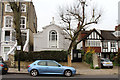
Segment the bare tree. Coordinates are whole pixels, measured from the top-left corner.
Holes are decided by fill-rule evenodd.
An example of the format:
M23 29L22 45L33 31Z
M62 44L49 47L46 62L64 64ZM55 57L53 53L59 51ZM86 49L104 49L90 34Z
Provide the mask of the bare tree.
M20 53L23 52L23 45L21 33L20 27L21 13L21 4L20 0L19 0L15 2L15 0L12 0L12 2L9 2L10 5L13 12L13 18L14 28L16 32L16 38L18 47L19 46L21 46L21 49L19 53L16 49L17 54L19 55L18 58L18 71L20 71Z
M13 12L13 18L14 28L16 32L16 35L17 45L21 46L21 51L23 51L23 47L21 35L20 25L21 13L21 2L16 2L13 0L11 1L13 2L9 2L10 5Z
M59 14L60 18L62 21L66 26L67 27L63 29L69 34L71 42L67 51L68 51L68 66L71 66L71 50L79 43L81 42L79 41L77 41L77 39L79 35L79 34L83 28L87 27L91 24L97 24L101 16L101 15L99 12L98 14L95 8L90 9L92 8L89 7L90 3L88 4L86 0L78 0L75 2L77 3L66 8L65 7L63 8L60 7L59 12L60 10ZM75 24L74 26L77 26L75 31L75 28L73 31L73 25L72 26L73 22Z

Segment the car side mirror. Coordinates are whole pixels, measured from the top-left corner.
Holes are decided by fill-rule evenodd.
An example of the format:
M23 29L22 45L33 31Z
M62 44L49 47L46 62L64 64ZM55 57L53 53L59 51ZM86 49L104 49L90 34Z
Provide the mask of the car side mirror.
M61 67L61 65L58 65L58 67Z

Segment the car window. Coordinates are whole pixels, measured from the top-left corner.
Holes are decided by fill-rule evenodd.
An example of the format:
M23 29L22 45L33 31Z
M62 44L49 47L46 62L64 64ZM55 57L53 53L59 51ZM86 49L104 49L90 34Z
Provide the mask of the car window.
M46 61L42 61L38 62L38 65L42 66L46 66Z
M100 60L103 61L105 60Z
M58 64L52 61L47 61L47 66L58 66Z
M107 62L111 61L109 59L105 59L106 63Z

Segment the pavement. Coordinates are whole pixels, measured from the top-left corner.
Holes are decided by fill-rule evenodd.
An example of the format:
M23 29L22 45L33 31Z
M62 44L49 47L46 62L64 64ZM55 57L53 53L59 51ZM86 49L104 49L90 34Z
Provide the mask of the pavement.
M114 75L118 74L118 67L116 66L113 67L113 69L90 69L89 65L85 63L81 62L77 62L79 63L72 63L73 66L71 67L74 67L76 70L76 74L78 74L82 75L80 74L85 75ZM8 73L14 73L18 74L16 73L21 74L28 74L28 73L27 69L23 68L20 69L20 71L18 71L18 68L9 68Z

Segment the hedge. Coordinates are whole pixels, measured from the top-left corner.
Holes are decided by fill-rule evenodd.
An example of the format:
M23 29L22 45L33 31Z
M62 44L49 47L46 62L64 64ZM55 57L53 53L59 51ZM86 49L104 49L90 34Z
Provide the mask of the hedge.
M23 61L29 61L42 60L55 60L60 62L61 61L67 61L67 52L65 51L41 51L39 52L26 52L20 53L20 60ZM15 53L15 61L19 60L18 59L18 55L19 54Z

